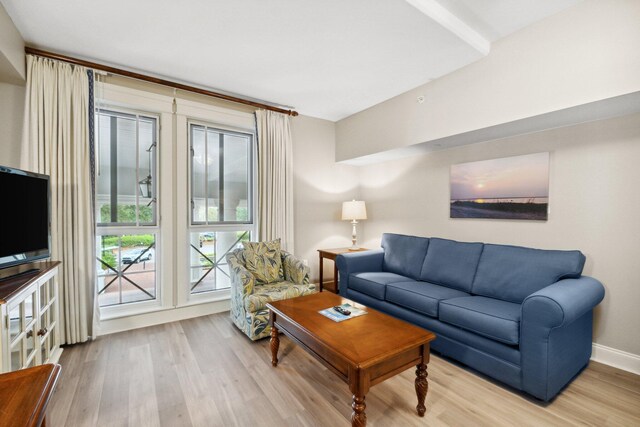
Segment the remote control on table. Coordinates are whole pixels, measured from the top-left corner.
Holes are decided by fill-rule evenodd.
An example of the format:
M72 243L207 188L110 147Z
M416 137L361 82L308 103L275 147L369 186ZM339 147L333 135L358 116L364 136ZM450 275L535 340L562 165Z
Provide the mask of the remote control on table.
M339 313L344 315L347 316L351 314L352 313L348 310L340 306L336 306L332 308Z

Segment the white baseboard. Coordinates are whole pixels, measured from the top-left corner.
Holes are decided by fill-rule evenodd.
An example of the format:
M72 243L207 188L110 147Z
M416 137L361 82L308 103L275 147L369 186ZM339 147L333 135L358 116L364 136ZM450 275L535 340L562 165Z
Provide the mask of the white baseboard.
M116 318L105 320L101 320L98 329L97 336L105 335L120 332L171 322L183 320L230 310L230 301L227 299L219 301L150 312L138 315Z
M98 330L97 336L111 334L164 323L183 320L195 317L227 311L230 309L230 300L223 300L214 302L165 310L156 311L139 315L105 320L101 321ZM613 348L593 343L591 360L633 373L640 375L640 356Z
M640 375L640 356L609 347L604 346L593 342L591 360L633 373Z

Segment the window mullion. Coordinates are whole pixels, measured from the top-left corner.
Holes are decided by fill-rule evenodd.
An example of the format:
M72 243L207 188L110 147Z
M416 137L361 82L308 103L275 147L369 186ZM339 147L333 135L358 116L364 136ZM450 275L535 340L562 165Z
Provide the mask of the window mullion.
M118 180L117 167L118 163L117 130L117 122L118 118L113 115L110 119L110 197L111 195L110 211L111 223L117 223L118 191Z
M135 179L136 184L134 189L135 195L135 214L136 226L140 226L140 203L139 199L140 193L139 189L140 185L140 151L139 130L140 122L138 113L135 116L136 120L135 125L135 134L136 156L136 171L135 169L136 181Z
M209 173L208 160L208 128L205 127L204 132L205 139L204 142L204 160L203 158L205 173L204 191L205 201L205 206L204 223L208 225L209 223L209 219L208 215L209 211L209 182L208 177Z
M224 200L224 135L221 131L219 134L219 163L218 167L219 171L219 177L218 200L219 198L218 207L218 221L223 222L225 221L224 212L225 205Z
M193 127L189 126L188 128L189 136L190 160L190 184L189 182L190 190L195 184L195 168L194 164L195 158L195 151L193 143ZM195 209L195 205L193 192L192 190L189 191L190 213L190 222L193 223L195 218L195 214L194 213Z
M153 138L151 150L149 156L150 161L149 168L149 175L152 176L152 201L155 200L155 203L152 202L153 210L153 221L154 225L160 225L160 204L158 201L160 197L159 191L160 187L159 182L160 177L159 170L158 154L159 126L159 122L153 120Z
M254 155L253 138L248 138L247 143L247 153L250 153L247 157L247 165L249 173L248 182L248 191L247 214L247 218L252 225L255 219L254 210L254 195L255 190L254 179L255 179L253 166L254 164Z
M120 272L121 267L122 253L122 236L118 236L118 257L116 261L118 266L118 280L119 298L118 303L122 305L122 276Z

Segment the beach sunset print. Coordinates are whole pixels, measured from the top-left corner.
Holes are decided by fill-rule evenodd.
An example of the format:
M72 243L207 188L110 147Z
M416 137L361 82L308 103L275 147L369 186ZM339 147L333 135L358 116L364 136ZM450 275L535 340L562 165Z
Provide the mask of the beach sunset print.
M451 166L450 218L481 218L535 220L548 220L549 172L549 152L459 164Z

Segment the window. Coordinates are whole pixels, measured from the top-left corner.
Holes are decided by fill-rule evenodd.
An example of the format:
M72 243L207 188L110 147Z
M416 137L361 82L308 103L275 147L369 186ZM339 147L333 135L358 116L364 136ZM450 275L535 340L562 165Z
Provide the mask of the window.
M96 218L99 225L156 225L155 174L157 129L157 118L99 109L96 122L98 127L97 138Z
M100 306L103 307L142 301L155 300L156 296L155 239L155 234L128 234L126 235L104 235L98 236L98 295Z
M178 317L201 311L200 304L209 304L212 310L222 309L230 295L230 280L225 255L255 234L255 116L251 114L210 104L123 86L106 81L97 85L97 108L95 114L96 238L96 297L100 306L101 330L119 329L122 322L110 322L118 318L129 318L126 324L145 324L146 315L161 310L171 311L180 308Z
M229 273L225 255L240 245L242 241L249 241L254 228L253 178L254 150L252 134L226 130L198 123L189 123L190 177L190 202L191 206L189 242L190 294L221 290L230 287Z
M97 130L96 135L96 184L97 256L98 298L100 307L115 306L136 302L157 300L156 258L158 226L157 209L157 173L156 168L158 141L158 117L148 114L140 114L112 109L96 111Z
M191 225L230 223L252 223L252 199L251 170L252 158L251 135L226 131L195 124L190 124L191 166Z

